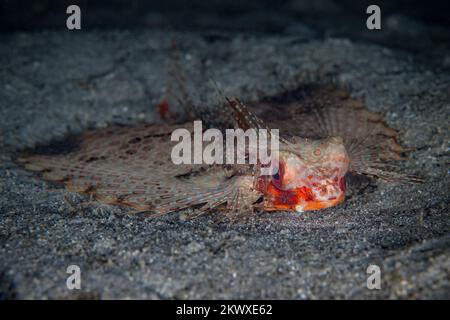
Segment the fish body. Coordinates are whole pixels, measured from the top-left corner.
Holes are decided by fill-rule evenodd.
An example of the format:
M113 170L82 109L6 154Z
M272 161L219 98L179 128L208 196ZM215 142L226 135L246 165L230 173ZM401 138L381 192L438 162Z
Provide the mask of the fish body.
M191 219L222 206L224 215L231 221L250 216L257 210L272 211L276 210L301 212L322 209L338 205L344 201L346 190L346 177L349 173L358 174L391 182L416 182L421 180L417 177L401 173L393 164L404 150L396 141L397 134L384 123L379 115L369 111L362 105L338 90L327 88L315 88L293 102L280 102L274 99L247 106L236 99L231 99L215 113L199 113L204 122L219 120L235 128L278 129L281 135L277 167L278 171L271 175L261 174L261 164L240 165L174 164L170 156L174 145L170 135L179 127L193 132L193 122L175 125L140 124L128 127L114 127L88 132L79 137L77 147L70 152L58 154L28 154L22 158L25 168L42 173L43 179L62 182L72 191L90 194L100 201L110 204L131 206L138 212L155 217L190 207L194 208Z

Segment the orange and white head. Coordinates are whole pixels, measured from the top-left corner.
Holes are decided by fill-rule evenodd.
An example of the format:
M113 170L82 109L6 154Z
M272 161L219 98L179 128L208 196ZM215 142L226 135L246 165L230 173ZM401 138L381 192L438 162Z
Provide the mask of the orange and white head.
M266 210L290 210L300 212L311 210L317 210L337 205L344 200L346 188L345 176L349 167L349 159L341 137L331 137L321 140L298 139L294 144L281 145L278 160L278 172L270 176L260 176L256 183L256 188L264 194L264 206Z

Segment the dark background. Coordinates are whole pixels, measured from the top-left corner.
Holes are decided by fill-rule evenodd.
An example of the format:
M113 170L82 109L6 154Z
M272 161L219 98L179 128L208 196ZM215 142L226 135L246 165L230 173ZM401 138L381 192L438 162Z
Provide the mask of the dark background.
M271 0L267 1L255 0L238 1L208 0L154 0L150 1L134 0L43 0L39 1L19 0L1 0L0 26L2 31L29 30L36 30L45 28L58 29L63 26L66 18L65 9L69 4L77 4L82 8L84 28L110 28L168 27L185 30L195 30L209 28L220 30L238 32L257 32L272 33L285 32L294 21L299 20L310 23L322 31L326 26L333 25L338 29L345 25L351 25L353 19L358 20L369 4L376 4L380 6L385 17L393 15L403 15L424 23L448 28L450 23L450 6L448 1L424 1L396 0L387 1L359 0L318 0L314 1L294 0Z
M70 4L79 4L82 14L82 29L86 31L96 29L166 29L180 31L192 31L218 34L247 33L266 35L294 35L300 30L308 29L316 38L341 37L357 41L373 42L414 54L425 63L446 69L450 68L450 1L412 1L402 0L382 1L364 0L360 1L344 0L317 0L313 1L295 0L268 1L248 0L244 1L196 0L154 0L150 1L132 0L100 0L94 1L54 0L29 1L25 0L0 0L0 32L55 30L63 29L67 18L66 9ZM382 29L375 32L367 30L365 23L367 18L366 9L371 3L381 6Z

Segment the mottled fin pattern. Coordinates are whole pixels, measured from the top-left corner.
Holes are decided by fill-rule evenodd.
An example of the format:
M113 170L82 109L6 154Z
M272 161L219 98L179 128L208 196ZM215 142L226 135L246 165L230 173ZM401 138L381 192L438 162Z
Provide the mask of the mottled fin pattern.
M256 129L268 129L266 125L257 116L250 112L247 108L239 99L235 98L231 99L227 98L227 102L229 103L229 107L231 108L233 117L235 121L235 127L243 130L247 130L251 128Z
M197 207L193 214L199 215L220 205L232 205L236 196L248 182L242 176L233 176L233 172L221 166L193 165L174 165L171 159L171 151L175 142L170 141L171 132L179 127L192 129L192 123L178 126L160 125L139 125L132 127L114 127L90 132L81 137L79 144L72 152L61 154L37 154L26 156L21 159L26 169L39 172L47 180L63 182L69 190L92 195L97 199L108 204L128 205L136 209L136 212L145 212L152 216L160 216L167 213L190 207Z
M259 112L272 128L280 127L280 135L297 136L304 138L319 139L335 136L343 138L345 146L351 160L350 171L354 173L381 179L390 182L422 182L421 177L401 173L397 162L404 159L402 155L406 150L397 143L397 132L389 127L383 120L381 116L366 109L361 102L351 98L343 91L326 87L318 88L314 87L309 89L308 94L303 94L297 99L288 100L284 102L272 101L254 105L255 112ZM278 117L276 113L283 113Z

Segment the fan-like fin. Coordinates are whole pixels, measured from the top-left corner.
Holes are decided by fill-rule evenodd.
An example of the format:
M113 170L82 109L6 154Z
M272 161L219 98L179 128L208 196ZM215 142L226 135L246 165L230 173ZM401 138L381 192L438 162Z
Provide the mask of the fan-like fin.
M362 103L351 98L343 91L327 87L321 88L309 88L308 94L299 96L297 100L290 100L285 102L275 101L269 101L265 103L252 105L255 112L261 114L262 119L268 122L271 128L280 128L281 136L299 136L303 138L321 139L333 136L338 136L342 138L351 162L350 167L351 172L381 179L390 182L422 182L421 177L402 173L397 162L405 158L401 155L407 150L397 143L397 132L388 126L379 115L366 109Z
M202 205L195 213L204 212L231 201L243 182L243 177L230 174L229 170L219 166L191 165L186 164L176 165L171 161L171 150L175 143L170 141L170 133L179 126L138 125L133 127L114 127L87 133L80 140L80 144L71 152L63 154L38 154L27 156L21 159L26 169L41 172L44 179L63 182L70 191L91 194L100 201L110 204L119 204L131 206L139 212L151 212L154 217L189 207ZM187 124L181 127L187 128L192 125Z

